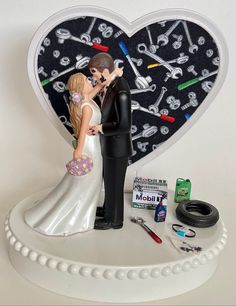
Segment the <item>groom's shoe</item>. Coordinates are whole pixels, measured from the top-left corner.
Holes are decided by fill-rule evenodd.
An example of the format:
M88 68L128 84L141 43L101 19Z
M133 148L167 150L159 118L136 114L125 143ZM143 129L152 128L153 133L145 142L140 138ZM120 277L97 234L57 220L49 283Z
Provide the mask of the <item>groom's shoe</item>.
M102 207L97 207L96 213L96 217L99 217L104 218L104 208Z
M94 229L99 230L103 230L112 229L110 228L115 229L119 229L123 227L123 222L118 223L114 223L105 219L105 218L101 219L97 219L95 220Z

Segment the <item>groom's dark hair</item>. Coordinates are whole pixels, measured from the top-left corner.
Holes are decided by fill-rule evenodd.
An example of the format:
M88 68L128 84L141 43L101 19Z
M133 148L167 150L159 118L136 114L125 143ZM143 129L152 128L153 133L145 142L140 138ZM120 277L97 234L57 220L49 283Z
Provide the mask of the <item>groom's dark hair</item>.
M111 55L107 53L103 52L101 52L92 57L90 61L89 62L88 67L89 69L94 68L96 68L99 72L103 72L104 69L108 69L111 74L113 72L115 68L114 63L114 61Z

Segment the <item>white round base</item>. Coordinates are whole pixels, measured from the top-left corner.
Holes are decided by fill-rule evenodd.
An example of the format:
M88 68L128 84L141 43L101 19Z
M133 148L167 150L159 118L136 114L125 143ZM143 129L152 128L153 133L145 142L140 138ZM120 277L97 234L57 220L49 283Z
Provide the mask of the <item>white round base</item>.
M171 228L171 224L178 222L175 217L176 204L170 203L168 207L168 216L165 223L155 223L153 219L154 211L130 208L131 194L126 194L125 217L124 228L117 230L98 231L94 230L67 237L48 237L34 231L24 223L23 215L25 210L32 206L34 202L45 196L48 190L33 195L19 203L10 213L5 222L5 231L9 244L9 256L14 267L23 277L41 287L59 294L81 299L104 302L123 303L141 302L162 299L181 294L200 286L212 276L217 266L219 252L223 249L227 239L226 230L221 220L215 226L205 229L194 228L197 234L195 238L178 238ZM171 243L170 237L186 241L195 245L201 246L203 250L197 254L190 253L182 254ZM140 216L147 220L146 224L161 237L164 243L158 244L138 225L129 221L130 216Z

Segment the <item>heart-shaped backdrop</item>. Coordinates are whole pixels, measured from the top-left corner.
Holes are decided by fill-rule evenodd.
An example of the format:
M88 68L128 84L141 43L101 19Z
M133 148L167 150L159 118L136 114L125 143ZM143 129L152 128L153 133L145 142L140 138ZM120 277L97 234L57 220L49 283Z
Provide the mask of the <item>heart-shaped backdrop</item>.
M80 71L86 75L91 76L87 68L88 60L98 52L105 51L112 55L117 67L124 67L124 76L128 82L131 89L133 115L132 120L132 135L134 150L134 154L128 163L131 165L148 156L154 157L172 144L188 129L204 111L215 95L219 88L215 88L216 80L221 86L223 76L227 69L226 51L218 46L223 39L219 33L214 33L209 22L203 20L196 14L184 11L175 16L170 10L162 11L163 18L158 11L155 22L155 12L139 21L139 30L133 26L134 35L127 28L128 35L124 29L128 27L128 22L119 17L119 24L124 23L123 27L115 25L117 15L102 9L87 7L75 7L53 16L46 21L36 34L30 48L28 64L29 75L42 104L60 132L69 142L73 139L68 110L69 96L66 84L70 75ZM225 68L219 81L218 77L222 63L222 56ZM210 99L206 98L214 88L215 92ZM102 97L98 97L94 100L99 104ZM169 120L163 115L171 116L173 120ZM172 137L175 141L170 141Z

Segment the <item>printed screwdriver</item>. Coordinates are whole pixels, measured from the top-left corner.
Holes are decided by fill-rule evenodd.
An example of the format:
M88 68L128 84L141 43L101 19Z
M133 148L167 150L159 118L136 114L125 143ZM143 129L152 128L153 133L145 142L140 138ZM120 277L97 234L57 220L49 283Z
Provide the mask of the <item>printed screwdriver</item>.
M206 76L203 76L195 78L191 80L185 82L177 86L177 89L180 91L193 85L209 77L218 73L218 70L217 70L215 71L214 71L210 73Z

